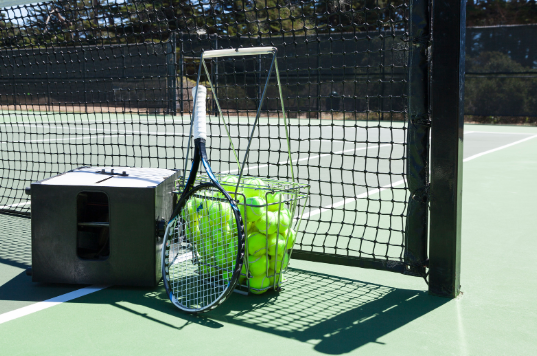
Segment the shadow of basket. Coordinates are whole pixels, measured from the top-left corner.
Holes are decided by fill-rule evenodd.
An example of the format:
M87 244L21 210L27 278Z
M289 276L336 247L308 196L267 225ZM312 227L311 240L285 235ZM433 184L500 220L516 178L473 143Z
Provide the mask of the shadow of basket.
M287 273L285 287L281 293L271 292L261 295L246 296L234 294L224 303L213 311L196 317L177 312L171 303L161 307L180 318L198 323L212 323L224 327L228 323L246 327L311 344L316 351L328 354L341 354L349 352L369 343L379 343L378 339L437 308L447 302L447 299L429 296L425 291L399 289L305 270L290 268ZM166 299L165 293L161 287L158 292L145 294L146 303L154 305L155 299Z

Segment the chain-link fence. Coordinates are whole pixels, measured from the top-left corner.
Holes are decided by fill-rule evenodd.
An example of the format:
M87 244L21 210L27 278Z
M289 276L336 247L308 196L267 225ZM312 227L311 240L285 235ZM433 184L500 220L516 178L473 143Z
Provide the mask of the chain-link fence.
M474 27L467 27L465 103L465 115L471 115L467 120L496 123L498 121L518 123L537 122L537 24L535 25L517 25Z

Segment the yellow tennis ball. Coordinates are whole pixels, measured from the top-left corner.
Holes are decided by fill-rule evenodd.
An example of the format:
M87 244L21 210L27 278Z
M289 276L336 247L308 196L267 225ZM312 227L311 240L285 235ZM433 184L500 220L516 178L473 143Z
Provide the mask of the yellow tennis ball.
M245 179L243 192L246 197L265 197L265 190L263 189L266 185L265 184L261 179L257 178L255 178Z
M199 222L199 230L202 237L211 237L213 233L213 225L207 215L204 215L200 217Z
M211 275L215 276L218 275L218 271L214 268L211 262L207 263L201 264L199 266L199 270L200 274L204 274Z
M228 244L233 242L235 236L234 235L232 231L229 227L230 226L226 226L221 228L213 229L213 234L212 236L213 244L220 247L228 245Z
M247 236L248 235L250 235L256 232L259 232L256 227L255 224L255 222L249 222L246 227Z
M274 282L275 278L277 282L276 284L276 288L277 287L281 286L283 279L283 274L281 273L276 273L273 269L269 269L268 271L268 275L270 284L270 286L274 286Z
M236 188L238 181L238 177L231 175L229 175L221 179L220 183L223 188L229 193L235 193ZM239 187L237 192L241 194L243 188Z
M281 255L275 256L269 256L270 260L269 265L269 269L273 269L274 271L278 273L287 268L289 260L289 256L288 253L284 253L283 258Z
M272 212L267 212L266 214L262 215L260 219L256 222L256 228L257 228L259 232L264 233L270 235L275 233L277 229L277 217L276 213Z
M296 241L296 234L295 230L291 229L286 230L283 235L286 239L287 237L287 244L286 249L292 249Z
M269 235L268 240L268 253L270 256L274 256L277 254L281 257L284 253L286 249L286 245L284 236L283 235L274 233L276 234Z
M189 241L193 243L199 243L201 239L201 236L199 228L199 224L193 221L192 222L186 223L185 230L186 236Z
M196 210L198 214L202 215L206 215L208 214L208 210L214 201L215 200L211 200L214 198L212 192L208 190L204 190L197 193L198 196L194 198L196 203Z
M194 222L192 221L198 222L200 216L198 214L196 210L197 209L197 205L196 204L198 203L196 198L192 199L190 199L186 204L185 210L186 214L182 216L187 222Z
M264 255L266 252L266 245L267 239L265 235L258 232L257 232L248 236L247 242L248 246L248 251L249 255L256 256Z
M267 259L265 255L255 256L248 255L249 268L249 272L254 276L257 276L266 274L267 268Z
M282 229L280 230L285 230L290 226L291 222L291 214L288 209L284 208L279 212L279 225Z
M193 210L194 208L198 218L199 219L200 219L204 216L208 216L208 210L210 201L202 199L203 198L194 198L193 201Z
M213 254L212 241L210 240L202 240L197 244L196 245L196 250L199 255L203 258L210 258Z
M222 275L222 279L227 282L228 282L232 279L233 273L232 271L223 271Z
M282 203L284 200L284 196L280 193L269 193L271 194L267 194L267 198L268 210L271 211L277 211L284 208L283 207Z
M222 227L228 225L230 221L232 214L232 209L230 205L226 203L217 202L213 202L208 209L208 216L212 224L216 227Z
M227 244L227 245L217 248L214 255L216 267L217 266L224 269L231 269L235 260L236 256L236 246L233 244Z
M195 245L195 250L201 257L205 257L209 256L209 251L212 251L212 242L211 240L203 239L200 237L201 238L197 238Z
M246 199L247 208L246 209L246 220L249 222L254 222L258 220L265 215L266 209L266 203L265 199L258 197L250 197Z
M250 287L249 291L254 294L260 294L264 293L268 290L270 286L270 282L268 277L264 275L259 275L261 276L256 276L250 279L249 280L249 287Z

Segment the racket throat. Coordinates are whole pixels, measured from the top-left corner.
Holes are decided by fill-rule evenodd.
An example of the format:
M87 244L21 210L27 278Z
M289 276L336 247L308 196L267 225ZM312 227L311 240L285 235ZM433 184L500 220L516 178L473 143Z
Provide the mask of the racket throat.
M209 164L206 152L206 140L201 138L197 138L199 139L195 139L195 145L196 153L198 153L200 157L202 165L204 166L206 172L209 177L213 182L218 183L218 181L214 175L214 174Z

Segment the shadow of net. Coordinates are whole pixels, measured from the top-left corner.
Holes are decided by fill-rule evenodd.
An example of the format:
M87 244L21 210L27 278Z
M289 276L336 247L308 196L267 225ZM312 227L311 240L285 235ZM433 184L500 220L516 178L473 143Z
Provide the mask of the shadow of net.
M309 271L290 268L286 276L285 289L278 294L271 292L261 295L244 296L234 293L223 305L208 313L195 317L176 311L176 316L187 321L192 320L199 324L202 319L206 322L229 323L262 331L310 344L316 351L329 354L339 354L346 353L370 343L381 343L378 339L420 317L447 302L447 300L430 296L424 291L400 289ZM153 304L154 300L166 298L164 290L145 294L146 303Z
M0 215L0 263L22 268L26 268L31 266L31 221L30 219L7 215Z

